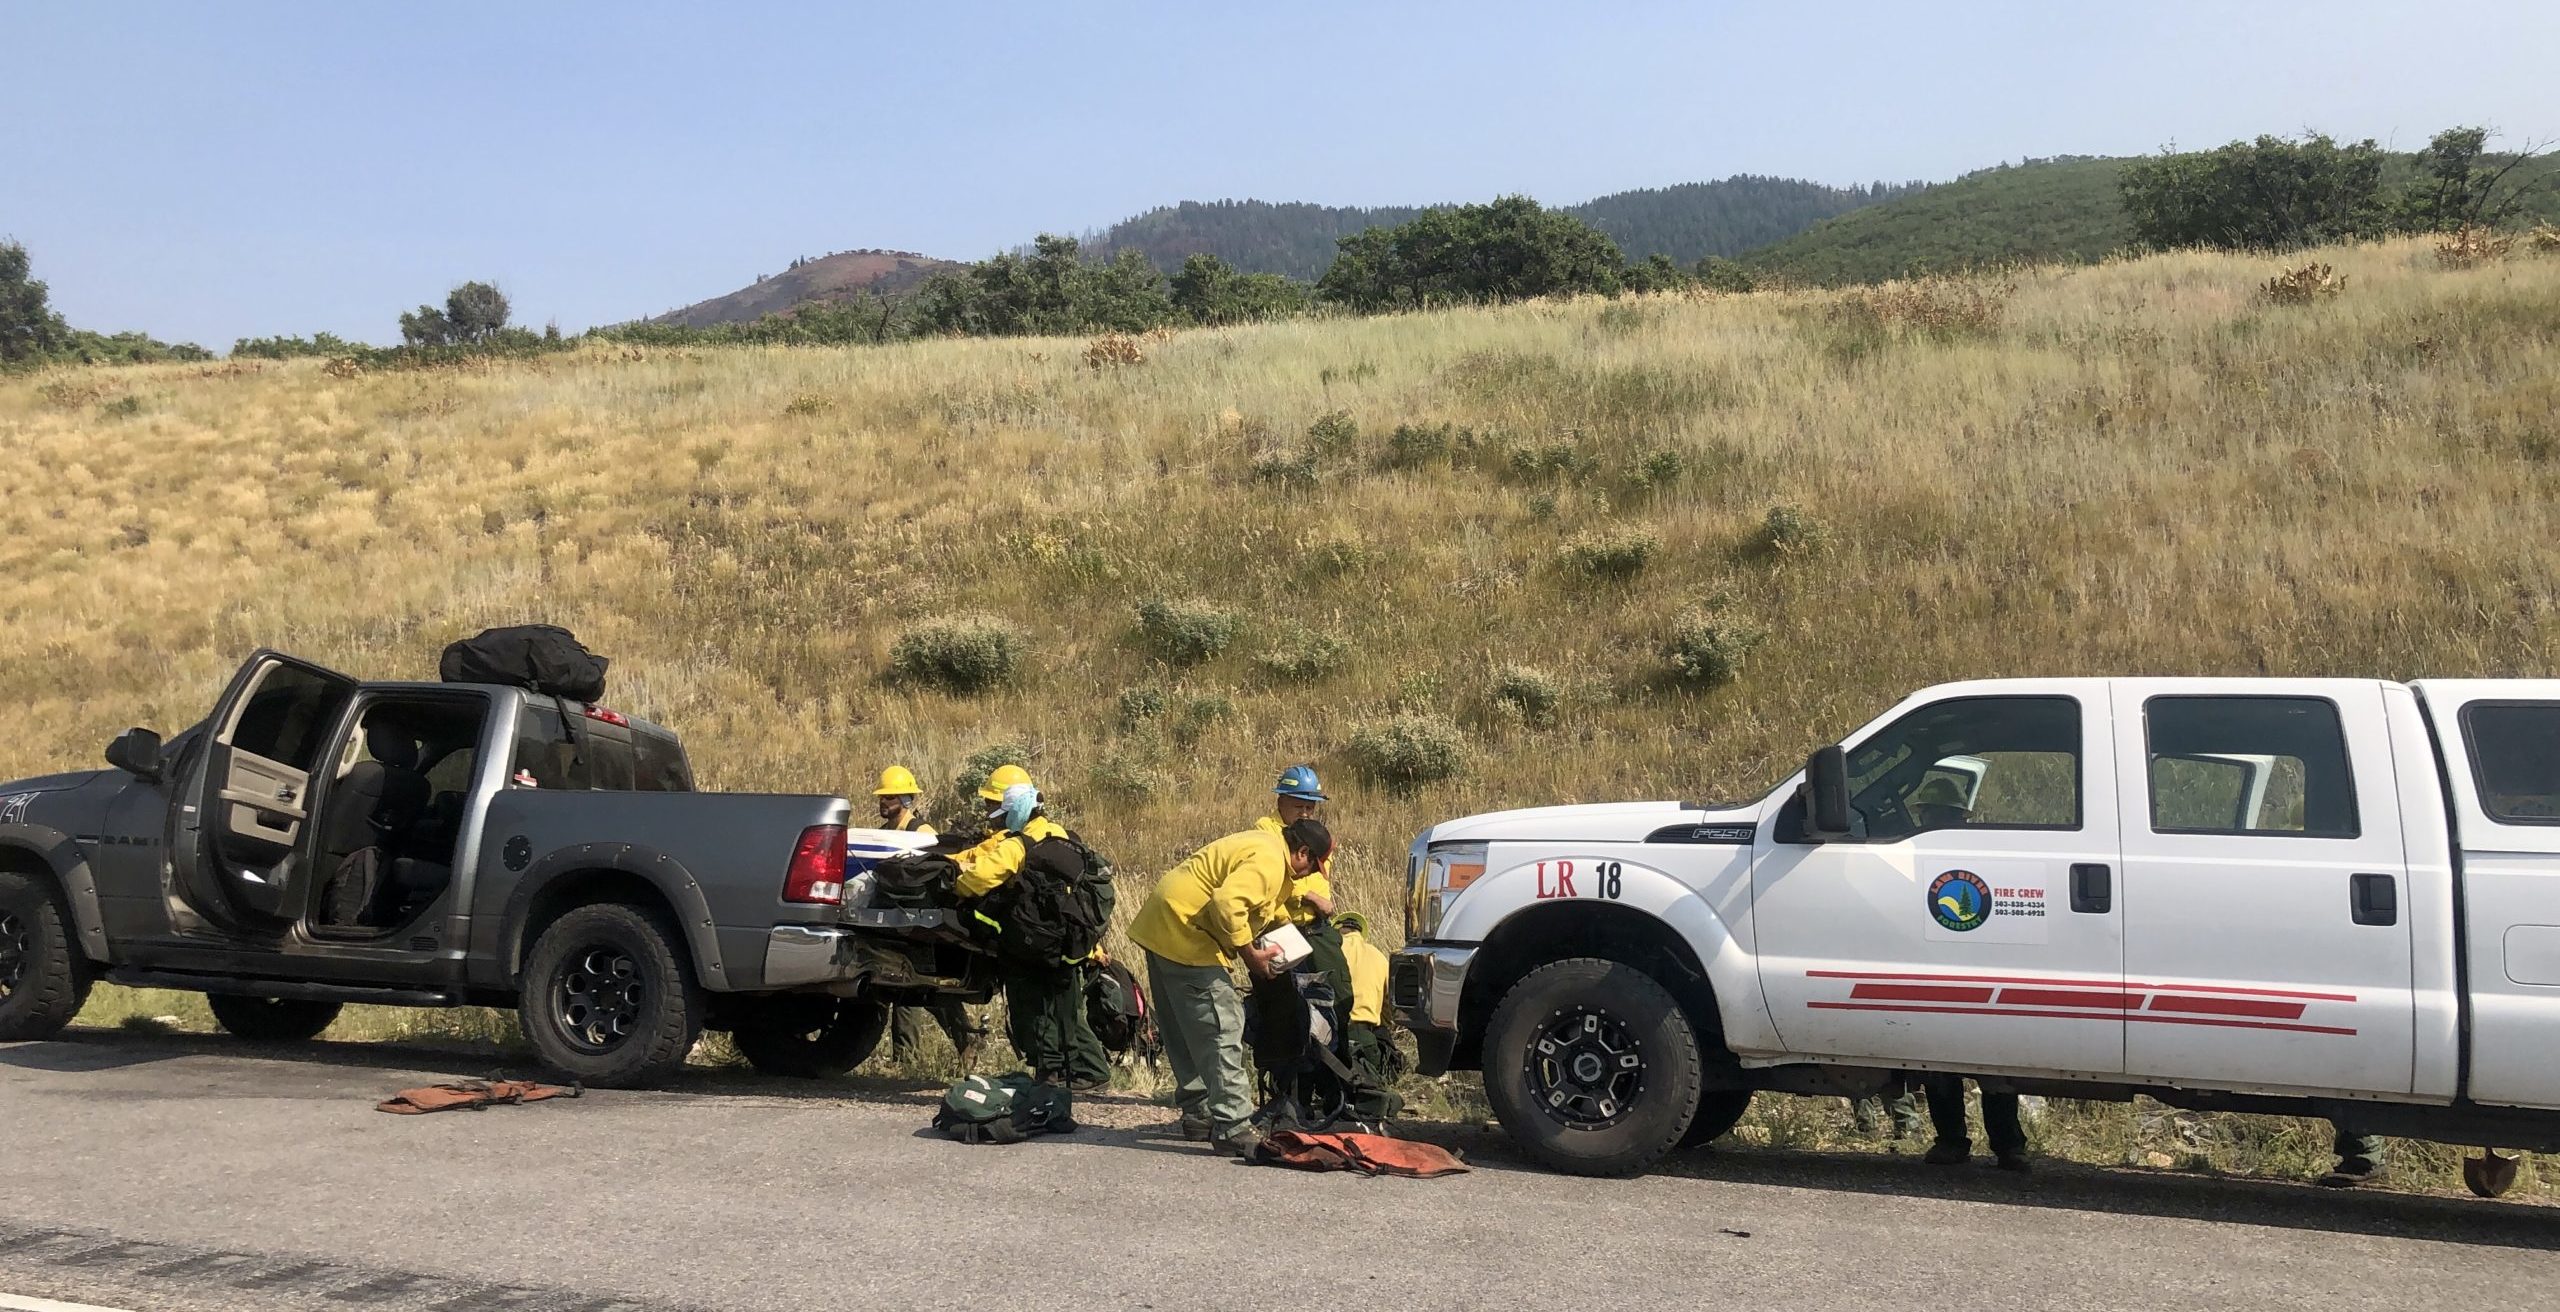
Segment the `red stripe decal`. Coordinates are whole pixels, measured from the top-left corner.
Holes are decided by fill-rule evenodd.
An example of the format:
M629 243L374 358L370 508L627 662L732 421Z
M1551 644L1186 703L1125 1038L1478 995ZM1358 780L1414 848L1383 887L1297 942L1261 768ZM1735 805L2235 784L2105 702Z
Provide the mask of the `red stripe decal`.
M2299 1019L2307 1008L2305 1003L2234 998L2163 996L2154 999L2149 1010L2290 1020Z
M1853 986L1851 998L1887 1001L1941 1002L1986 1004L1992 1002L1994 990L1988 987L1873 983L1861 983Z
M2140 1010L2143 995L2131 993L2025 988L2001 988L1997 999L2000 1004L2051 1007L2081 1007L2120 1010ZM2296 1006L2293 1015L2298 1016L2302 1008ZM1861 995L1853 989L1852 997Z
M1806 1004L1811 1009L1896 1012L1975 1016L2110 1020L2341 1035L2352 1036L2358 1032L2352 1028L2199 1017L2083 1012L2002 1008L1982 1008L1813 1001Z
M1879 980L2070 987L2147 992L2171 991L2290 998L2320 1001L2356 1002L2353 994L2202 984L2152 984L2113 979L2100 980L2029 977L1807 970L1807 978Z

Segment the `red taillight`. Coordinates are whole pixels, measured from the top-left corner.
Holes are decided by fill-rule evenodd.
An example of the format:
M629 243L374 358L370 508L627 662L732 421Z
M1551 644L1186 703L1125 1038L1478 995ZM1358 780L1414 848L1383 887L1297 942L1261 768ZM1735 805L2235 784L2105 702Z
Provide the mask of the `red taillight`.
M841 906L847 853L847 828L842 825L818 825L806 828L798 839L785 881L782 897L785 902Z
M605 707L590 704L584 709L586 717L614 725L628 727L629 720L622 714Z

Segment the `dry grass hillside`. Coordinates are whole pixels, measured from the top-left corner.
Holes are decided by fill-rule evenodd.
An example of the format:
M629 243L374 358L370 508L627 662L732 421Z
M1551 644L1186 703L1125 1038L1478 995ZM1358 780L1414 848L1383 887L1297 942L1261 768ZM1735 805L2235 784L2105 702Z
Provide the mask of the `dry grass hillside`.
M854 792L891 759L947 781L975 749L1017 742L1070 818L1138 878L1261 813L1278 767L1312 758L1334 784L1347 897L1393 923L1405 841L1435 818L1562 800L1757 795L1814 747L1924 682L1977 675L2103 673L2547 674L2560 611L2560 259L2528 253L2449 268L2430 245L2399 243L2320 252L2345 283L2271 301L2272 260L2202 254L1883 289L1560 304L1200 331L1091 350L1083 340L965 340L840 350L594 351L478 369L334 375L317 362L59 372L0 380L0 685L12 691L8 775L90 765L116 729L190 722L247 648L275 644L369 676L428 676L441 643L485 625L539 617L567 624L615 661L615 703L683 729L707 787ZM1012 676L968 697L889 677L902 632L978 616L1019 640ZM959 625L928 665L987 655L997 641Z

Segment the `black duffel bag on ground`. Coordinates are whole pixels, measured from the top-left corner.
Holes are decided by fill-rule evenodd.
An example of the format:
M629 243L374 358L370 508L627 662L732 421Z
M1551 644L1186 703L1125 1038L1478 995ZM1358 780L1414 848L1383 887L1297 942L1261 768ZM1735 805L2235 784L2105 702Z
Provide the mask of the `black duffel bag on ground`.
M551 625L522 625L489 629L444 648L438 671L443 682L497 684L522 688L578 702L595 703L602 700L608 659L589 652L568 630Z

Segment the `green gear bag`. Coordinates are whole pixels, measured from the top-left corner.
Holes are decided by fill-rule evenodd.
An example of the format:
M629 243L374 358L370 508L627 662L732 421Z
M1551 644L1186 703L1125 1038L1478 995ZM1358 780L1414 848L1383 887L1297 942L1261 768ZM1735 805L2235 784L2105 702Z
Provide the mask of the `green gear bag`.
M995 1077L972 1075L951 1085L935 1114L932 1126L965 1143L1013 1143L1038 1134L1071 1133L1077 1128L1072 1119L1072 1097L1064 1087L1040 1083L1031 1073L1019 1071Z

